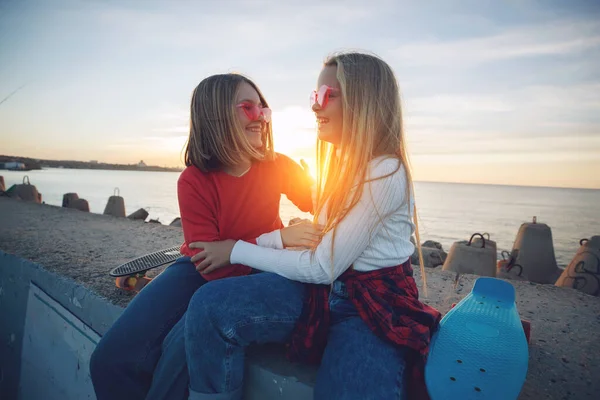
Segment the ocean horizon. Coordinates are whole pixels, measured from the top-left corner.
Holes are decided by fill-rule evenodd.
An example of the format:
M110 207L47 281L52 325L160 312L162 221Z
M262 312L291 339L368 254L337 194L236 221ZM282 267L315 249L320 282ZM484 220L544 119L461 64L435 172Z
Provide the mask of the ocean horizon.
M600 234L600 189L441 182L415 181L415 189L421 240L439 241L447 252L454 241L467 240L474 233L487 232L497 244L498 252L511 249L520 225L536 217L538 222L548 224L552 230L555 255L559 266L564 267L570 262L578 248L580 239ZM91 212L102 214L108 199L114 193L116 188L125 201L127 215L142 207L149 212L149 219L157 219L164 224L168 224L179 215L176 190L176 185L180 172L161 172L49 168L41 170L21 171L1 170L0 175L4 176L6 187L21 183L25 175L36 186L46 204L61 206L63 194L73 191L89 202ZM303 213L282 195L280 214L285 225L293 217L311 218L310 214Z

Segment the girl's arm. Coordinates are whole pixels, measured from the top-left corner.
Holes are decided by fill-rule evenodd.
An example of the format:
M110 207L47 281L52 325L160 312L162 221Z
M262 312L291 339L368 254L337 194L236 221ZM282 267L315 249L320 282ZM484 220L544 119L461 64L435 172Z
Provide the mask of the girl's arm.
M282 185L282 193L302 211L313 213L313 208L312 193L314 182L307 170L291 159L283 154L277 153L275 161L277 167L280 174L280 178Z
M184 170L177 183L177 191L180 214L185 243L188 244L199 240L211 242L221 240L219 234L218 223L215 205L210 197L210 191L205 191L202 195L198 188L201 183L192 173L190 170Z
M212 187L207 182L203 182L194 175L186 173L178 181L178 197L182 227L185 242L184 251L190 256L195 255L198 251L187 245L196 242L213 242L221 240L216 212L216 199L210 197L211 191L206 189ZM261 235L257 238L234 238L264 247L278 249L294 246L303 246L310 247L318 240L320 232L319 227L315 225L303 223L266 233ZM204 190L199 190L200 186Z
M277 153L275 163L281 184L283 194L302 211L313 213L313 198L314 182L307 170L285 155ZM263 234L257 238L255 242L258 246L276 249L283 249L287 247L310 247L314 244L315 238L320 232L318 228L304 223L301 225L297 225L284 228Z
M382 221L399 209L406 200L406 177L402 168L391 176L366 183L361 198L357 204L338 225L335 236L335 247L332 252L333 231L328 232L317 247L313 256L310 251L291 251L262 248L239 240L231 250L230 263L242 263L261 270L276 273L289 279L308 283L329 284L339 277L363 252L369 244L373 236L383 229ZM394 172L397 167L397 160L386 160L371 169L370 177L381 177Z
M317 224L313 224L312 221L304 220L299 221L301 222L293 223L286 227L263 234L256 239L256 243L258 246L275 249L282 249L291 247L302 248L311 248L319 242L323 228L323 226Z

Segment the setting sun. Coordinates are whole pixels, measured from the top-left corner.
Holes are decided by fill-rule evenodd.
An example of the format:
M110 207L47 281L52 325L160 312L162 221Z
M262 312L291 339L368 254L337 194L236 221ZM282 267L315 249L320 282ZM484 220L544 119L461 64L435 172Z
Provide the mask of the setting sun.
M273 132L275 147L276 151L287 155L297 161L303 159L309 166L311 175L315 178L316 174L315 147L316 145L316 126L314 114L306 107L296 107L287 107L280 111L275 110L273 113Z

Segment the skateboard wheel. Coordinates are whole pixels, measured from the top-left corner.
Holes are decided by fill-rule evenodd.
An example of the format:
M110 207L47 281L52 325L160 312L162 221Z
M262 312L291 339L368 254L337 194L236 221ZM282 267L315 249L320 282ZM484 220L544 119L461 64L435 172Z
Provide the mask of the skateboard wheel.
M117 287L125 290L130 291L134 290L135 285L137 281L136 277L126 276L124 277L118 277L115 279L115 283Z
M138 278L133 286L133 290L137 292L141 291L151 280L152 279L145 276Z

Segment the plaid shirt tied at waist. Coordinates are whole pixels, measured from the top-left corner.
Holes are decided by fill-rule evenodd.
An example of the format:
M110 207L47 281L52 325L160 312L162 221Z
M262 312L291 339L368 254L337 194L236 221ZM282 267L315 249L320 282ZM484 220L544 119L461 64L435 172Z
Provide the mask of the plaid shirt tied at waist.
M409 375L407 379L409 399L428 399L424 381L424 366L427 358L431 336L438 327L441 317L440 311L418 301L418 291L413 275L410 259L402 265L365 272L361 272L349 269L337 278L345 284L349 298L355 306L360 317L378 337L383 338L395 345L404 347L409 350L406 362ZM291 361L315 364L319 363L325 349L330 323L329 296L330 286L310 284L306 286L308 291L300 319L297 323L288 347L287 356Z

